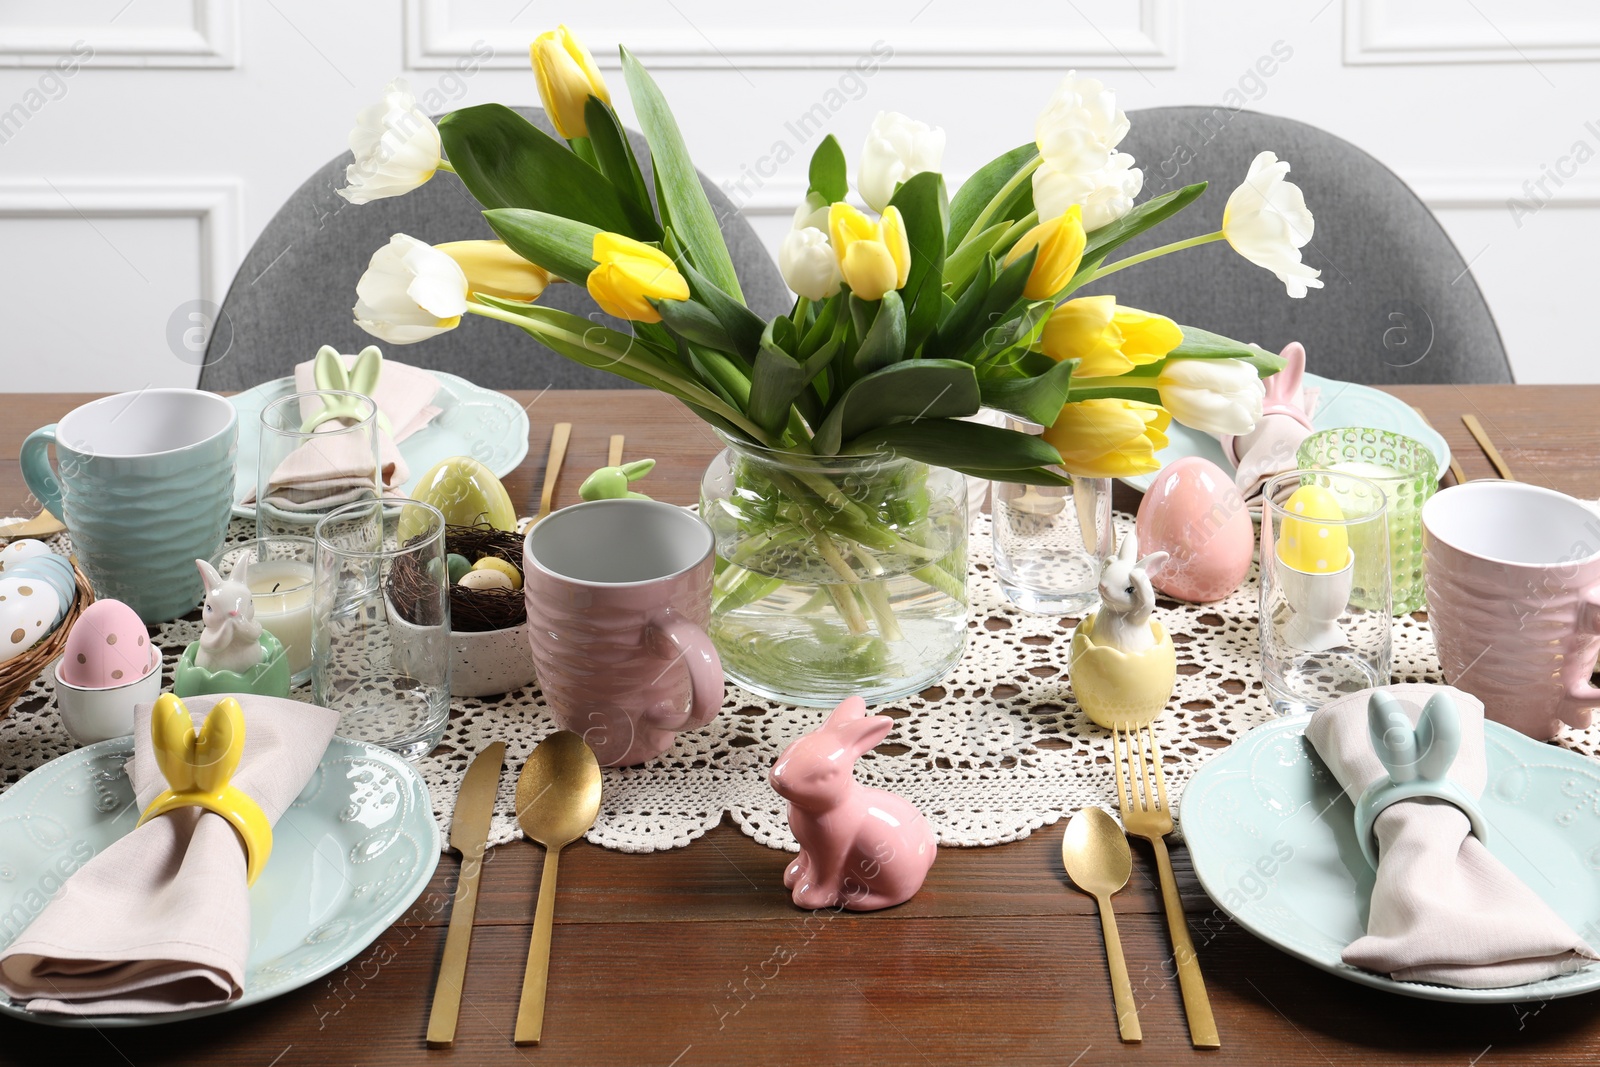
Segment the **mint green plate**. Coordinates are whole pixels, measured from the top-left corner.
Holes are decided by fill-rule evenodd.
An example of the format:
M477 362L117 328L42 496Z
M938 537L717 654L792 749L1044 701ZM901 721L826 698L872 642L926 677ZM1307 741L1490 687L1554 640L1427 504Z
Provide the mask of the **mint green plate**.
M1181 804L1181 827L1198 879L1212 900L1244 928L1275 947L1342 978L1392 992L1432 1000L1487 1003L1542 1000L1600 990L1600 963L1544 980L1513 987L1469 989L1395 980L1347 965L1340 958L1344 948L1363 934L1374 874L1356 843L1353 807L1304 735L1309 714L1263 724L1203 766L1186 787ZM1490 828L1489 850L1551 906L1577 932L1600 928L1600 764L1562 748L1537 742L1495 722L1484 723L1488 784L1479 803Z
M484 388L451 373L433 371L441 386L432 404L441 410L432 422L400 443L399 449L411 476L400 488L409 496L419 478L441 460L462 454L477 459L501 479L516 469L528 453L530 426L528 415L521 405L502 392ZM240 415L233 512L238 517L255 518L255 507L237 502L255 493L261 412L273 401L295 393L294 378L286 377L270 381L228 398Z
M242 998L226 1005L177 1013L86 1017L28 1012L0 994L0 1014L55 1026L104 1028L161 1024L245 1007L308 984L355 958L406 911L426 887L439 860L440 842L425 781L406 761L377 746L335 737L309 784L275 826L273 854L251 891L251 946ZM123 764L133 753L131 736L84 747L41 766L0 795L0 947L10 944L59 886L62 876L134 828L138 815Z
M1411 438L1425 445L1436 457L1441 474L1449 467L1450 449L1444 438L1429 426L1410 405L1394 396L1369 386L1338 381L1307 373L1304 377L1304 384L1321 390L1312 421L1315 430L1354 426L1388 430ZM1209 434L1174 422L1167 431L1169 446L1156 455L1163 466L1189 456L1203 457L1231 474L1235 466L1225 457L1218 440ZM1158 472L1121 479L1142 493L1149 490Z

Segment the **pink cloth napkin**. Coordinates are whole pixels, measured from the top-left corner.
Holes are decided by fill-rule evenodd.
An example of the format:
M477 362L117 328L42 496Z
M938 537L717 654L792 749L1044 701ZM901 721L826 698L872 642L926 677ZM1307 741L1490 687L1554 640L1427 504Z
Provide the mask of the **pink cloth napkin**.
M271 474L267 502L283 512L323 512L368 495L371 483L371 461L345 434L322 441L315 439L290 454ZM432 403L441 388L439 380L429 371L385 359L372 398L394 433L379 430L379 464L384 491L393 495L411 476L398 444L429 424L442 410ZM313 360L296 365L294 375L296 392L316 391ZM313 400L301 402L302 417L312 416L319 407ZM318 434L338 430L339 424L333 421L318 428ZM340 355L349 370L357 356ZM255 492L250 492L242 502L247 505L255 504Z
M439 380L431 373L423 369L384 359L381 372L371 396L378 409L386 416L393 431L393 443L400 443L423 428L442 411L432 404L441 387ZM294 372L296 392L309 392L317 389L313 374L314 362L309 360L296 366ZM314 414L317 405L302 402L302 417ZM353 355L340 355L348 369L352 367L357 357Z
M1234 465L1236 486L1247 501L1257 497L1265 483L1276 475L1297 469L1297 449L1312 432L1311 419L1318 403L1320 390L1303 386L1306 352L1300 343L1292 342L1279 353L1288 361L1284 368L1264 381L1266 391L1261 418L1251 433L1242 436L1220 435L1219 442L1225 455Z
M226 1003L241 996L252 931L244 849L233 827L220 816L193 808L158 817L110 845L70 877L52 902L0 956L0 989L30 1010L78 1015L166 1013ZM258 802L273 824L298 796L318 766L339 719L330 709L285 699L241 695L247 723L244 750L233 783ZM135 714L135 753L125 766L141 811L166 785L154 761L150 733L151 704L141 704ZM197 696L184 701L197 726L221 696Z
M1509 870L1471 833L1468 819L1460 809L1440 799L1403 800L1380 813L1375 822L1380 861L1371 898L1366 935L1350 944L1343 953L1343 962L1398 979L1466 988L1495 988L1520 985L1576 970L1600 957L1535 893ZM1352 801L1386 772L1373 748L1368 717L1369 689L1327 703L1313 715L1305 733ZM1481 794L1486 780L1482 704L1475 697L1454 688L1421 684L1388 685L1414 725L1429 697L1442 689L1450 694L1460 714L1461 743L1449 777L1475 798Z

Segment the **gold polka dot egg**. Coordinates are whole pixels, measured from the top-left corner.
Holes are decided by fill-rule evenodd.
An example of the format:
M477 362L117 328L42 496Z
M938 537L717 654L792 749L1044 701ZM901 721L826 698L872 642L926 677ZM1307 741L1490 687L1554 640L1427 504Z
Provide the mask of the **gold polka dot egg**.
M0 662L6 662L27 651L54 630L63 613L60 600L54 588L47 582L29 577L0 577Z
M73 686L86 689L108 688L127 684L145 676L159 662L157 653L149 640L146 628L132 608L116 599L98 600L85 608L68 635L60 668L61 679Z

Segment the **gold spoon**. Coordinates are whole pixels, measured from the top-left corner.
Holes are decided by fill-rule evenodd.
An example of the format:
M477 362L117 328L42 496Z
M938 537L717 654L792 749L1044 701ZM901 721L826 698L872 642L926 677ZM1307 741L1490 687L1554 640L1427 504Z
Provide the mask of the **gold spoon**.
M1075 814L1068 823L1062 842L1062 858L1067 874L1079 888L1096 899L1101 920L1121 1039L1125 1043L1142 1042L1142 1035L1110 896L1125 887L1131 873L1131 851L1124 832L1105 810L1098 807L1086 807Z
M525 835L546 848L535 918L514 1031L514 1041L517 1046L537 1044L541 1037L545 1006L559 851L581 836L593 825L601 800L601 773L594 753L577 734L564 730L546 737L529 755L518 778L515 800L518 821Z

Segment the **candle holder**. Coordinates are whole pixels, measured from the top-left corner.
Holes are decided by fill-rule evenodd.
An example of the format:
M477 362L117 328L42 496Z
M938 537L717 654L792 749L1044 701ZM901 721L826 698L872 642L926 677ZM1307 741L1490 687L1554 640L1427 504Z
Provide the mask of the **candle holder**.
M240 545L226 547L212 562L219 572L232 574L240 559L248 563L248 585L252 593L256 620L281 643L286 654L292 685L298 686L310 681L312 660L312 632L315 540L309 537L284 535L255 539Z
M1296 457L1300 469L1329 471L1360 477L1380 487L1386 496L1389 533L1392 609L1395 616L1425 609L1421 508L1438 488L1439 474L1436 456L1422 443L1392 431L1358 427L1344 427L1315 432L1302 443Z

